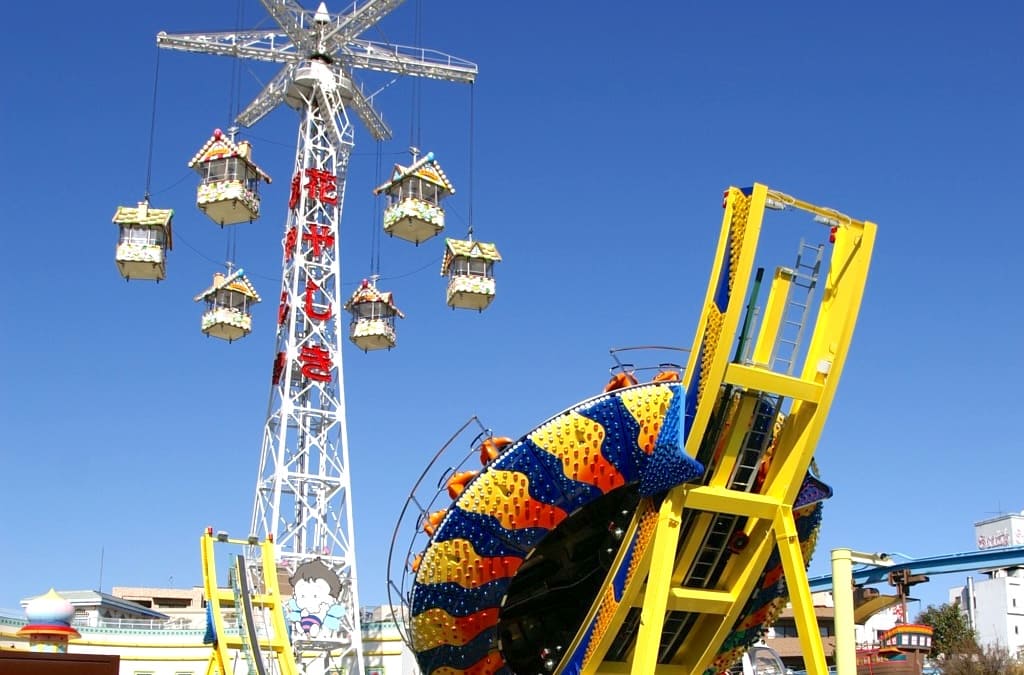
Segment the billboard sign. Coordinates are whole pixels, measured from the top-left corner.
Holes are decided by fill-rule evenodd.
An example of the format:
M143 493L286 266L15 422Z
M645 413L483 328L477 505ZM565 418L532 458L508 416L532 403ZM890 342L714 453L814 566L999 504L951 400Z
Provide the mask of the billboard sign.
M975 534L977 549L982 550L1015 546L1024 546L1024 515L1009 515L993 519L979 522L975 524Z

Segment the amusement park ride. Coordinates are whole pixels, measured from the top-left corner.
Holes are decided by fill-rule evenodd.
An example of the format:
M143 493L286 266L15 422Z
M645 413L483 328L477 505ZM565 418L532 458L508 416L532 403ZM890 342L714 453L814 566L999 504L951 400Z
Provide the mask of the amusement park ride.
M844 366L865 285L876 226L759 185L726 190L722 230L694 344L683 370L663 364L648 382L639 382L642 368L618 362L604 393L576 404L516 440L482 432L478 451L452 458L453 439L442 448L413 490L396 527L389 567L391 605L409 607L407 639L425 674L446 675L458 673L704 675L728 670L791 600L808 673L828 673L804 567L815 545L822 503L832 490L818 479L812 457ZM808 212L819 225L820 243L799 242L796 264L780 265L772 248L758 249L766 210ZM760 293L766 262L773 271L766 298ZM427 476L438 469L442 473L438 491Z
M827 673L805 571L829 488L818 479L812 458L845 362L864 289L876 226L759 185L726 190L721 233L694 343L684 368L663 367L650 382L639 382L640 369L619 362L604 393L573 406L517 439L496 437L482 427L471 454L483 466L446 469L437 492L411 495L395 532L414 522L407 550L392 545L388 581L394 607L410 611L405 637L425 674L444 675L617 673L699 675L727 669L791 600L809 673ZM390 130L352 77L357 68L467 83L475 81L476 65L438 52L359 38L402 0L366 0L341 13L305 10L293 0L260 0L280 29L156 36L159 47L280 63L284 66L235 120L251 127L282 102L299 112L299 134L283 237L282 276L269 412L264 430L250 537L238 540L209 529L201 539L213 648L207 672L227 674L242 653L251 672L363 672L343 379L339 306L352 314L348 338L362 350L391 349L396 343L394 298L370 277L345 301L340 282L340 221L356 114L376 140L390 138ZM271 179L253 161L249 144L217 130L188 164L201 175L196 205L221 228L252 221L260 214L258 184ZM443 199L455 190L430 152L395 170L374 192L388 197L383 232L418 245L444 229ZM151 208L147 196L135 207L119 207L113 219L122 230L115 259L125 279L165 279L173 210ZM502 259L494 244L473 241L471 221L468 239L446 239L443 262L448 306L483 311L495 296L493 266ZM228 268L195 301L206 301L202 332L228 341L244 337L252 330L251 307L261 299L241 269ZM765 263L759 246L766 209L808 213L819 225L820 242L799 244L796 264ZM228 588L217 583L216 544L238 547ZM773 269L766 297L760 297L764 269Z

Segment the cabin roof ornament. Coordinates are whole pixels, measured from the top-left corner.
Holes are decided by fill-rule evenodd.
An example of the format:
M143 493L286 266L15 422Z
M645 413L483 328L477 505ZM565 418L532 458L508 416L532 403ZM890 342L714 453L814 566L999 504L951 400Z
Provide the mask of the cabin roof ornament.
M214 130L213 134L201 147L193 157L188 164L188 168L195 169L201 164L220 159L234 157L241 158L255 170L258 176L268 184L272 182L271 177L256 165L252 158L252 145L247 141L236 143L218 128Z
M251 282L244 275L244 270L240 268L233 273L226 276L219 272L214 274L212 285L194 297L194 301L198 302L213 296L218 291L223 289L237 292L242 294L249 298L254 302L260 302L261 299Z

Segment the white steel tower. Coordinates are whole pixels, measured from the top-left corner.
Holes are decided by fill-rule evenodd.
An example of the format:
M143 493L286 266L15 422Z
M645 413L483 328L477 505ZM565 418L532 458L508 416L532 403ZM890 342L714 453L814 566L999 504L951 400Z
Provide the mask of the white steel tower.
M355 68L470 83L476 78L477 65L434 51L366 40L357 37L397 6L402 0L366 0L351 3L347 11L332 15L322 2L315 12L304 9L294 0L260 0L281 30L157 35L159 47L284 63L283 68L238 116L237 124L251 126L282 102L298 110L300 120L295 161L283 240L283 272L270 403L264 432L252 521L252 533L272 538L296 588L293 597L293 642L297 652L321 654L303 662L307 671L344 667L347 674L363 672L360 625L343 379L339 231L348 162L355 134L348 112L353 110L377 140L390 138L391 131L352 77ZM331 609L317 616L302 605L312 594L329 594ZM298 591L305 581L308 594Z

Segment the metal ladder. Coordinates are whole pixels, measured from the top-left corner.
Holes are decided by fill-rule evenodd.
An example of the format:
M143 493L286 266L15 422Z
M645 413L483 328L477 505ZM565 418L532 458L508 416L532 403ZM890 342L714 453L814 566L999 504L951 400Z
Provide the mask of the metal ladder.
M815 288L819 277L825 244L809 244L801 238L795 265L789 272L793 275L793 287L790 291L782 321L770 361L771 370L792 375L798 358Z

